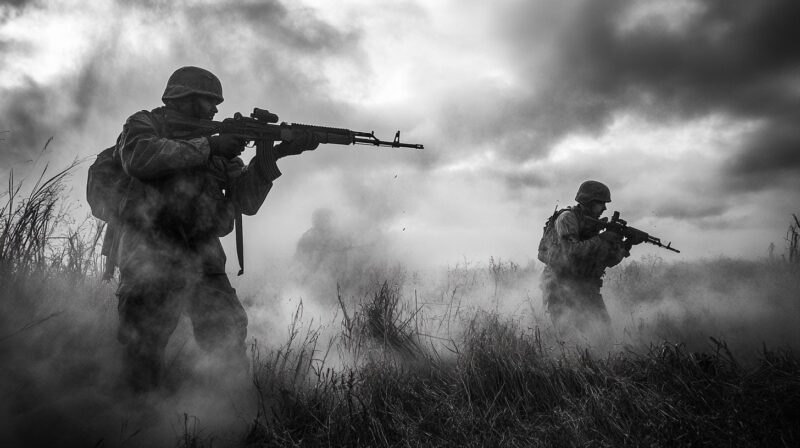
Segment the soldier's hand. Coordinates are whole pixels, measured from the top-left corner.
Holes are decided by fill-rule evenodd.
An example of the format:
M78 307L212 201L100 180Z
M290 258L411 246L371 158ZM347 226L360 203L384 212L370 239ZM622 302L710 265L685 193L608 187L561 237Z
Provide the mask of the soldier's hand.
M227 159L232 159L239 156L243 151L246 142L242 138L229 134L219 134L208 138L211 149L211 154L217 156L223 157Z
M622 235L612 231L606 231L604 232L599 234L599 237L604 240L613 243L622 243L623 238Z
M626 238L624 242L625 248L629 251L635 245L642 244L645 240L645 238L638 234L634 234Z
M302 152L316 149L319 145L319 141L317 137L313 132L305 130L294 131L294 139L291 141L283 142L276 147L278 158L301 154Z
M643 243L646 239L640 235L636 234L634 234L627 238L626 238L625 242L631 246L637 245Z

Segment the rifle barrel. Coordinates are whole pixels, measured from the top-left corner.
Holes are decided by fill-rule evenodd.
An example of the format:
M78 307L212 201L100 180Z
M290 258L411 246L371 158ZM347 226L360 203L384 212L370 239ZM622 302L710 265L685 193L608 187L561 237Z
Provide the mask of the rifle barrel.
M394 141L383 141L374 136L374 132L353 131L349 129L296 123L286 124L274 124L249 118L244 118L238 113L235 118L222 121L180 117L170 117L170 124L174 129L185 130L187 135L198 136L219 133L249 134L262 135L266 134L278 141L282 129L290 128L304 129L322 136L321 143L342 144L356 144L383 147L402 148L425 149L422 144L403 143L399 141L399 130L396 134Z
M424 146L421 144L412 144L397 142L382 141L372 136L371 138L355 137L354 144L367 145L383 147L405 148L424 149Z

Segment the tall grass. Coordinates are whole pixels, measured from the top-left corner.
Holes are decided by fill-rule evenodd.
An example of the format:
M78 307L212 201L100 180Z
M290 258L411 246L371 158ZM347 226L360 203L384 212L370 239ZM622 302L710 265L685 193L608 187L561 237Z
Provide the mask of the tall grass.
M267 376L261 368L255 374L257 384L281 384L267 399L262 395L262 410L244 442L251 446L794 446L800 442L800 369L793 346L771 350L761 340L751 343L759 349L741 359L726 342L713 336L721 328L712 315L699 314L687 320L699 327L688 333L680 318L662 316L654 322L639 321L637 340L632 342L634 329L621 322L627 342L609 352L598 352L562 339L545 321L495 312L492 300L486 300L487 310L460 311L476 292L493 300L496 287L527 296L512 266L500 270L492 258L487 268L467 264L448 269L438 290L442 313L424 314L415 288L413 299L398 297L403 289L378 283L370 302L357 305L358 317L339 299L343 313L343 331L331 337L351 354L370 347L382 356L334 356L345 363L327 363L329 351L310 369L299 369L289 362L284 369L274 368L287 350L282 349L254 360L255 366L271 365ZM728 295L732 304L754 292L761 292L764 307L777 306L776 313L795 305L800 288L795 265L723 259L668 264L655 257L628 264L608 280L611 299L632 310L665 302L700 303ZM413 346L391 343L386 332L416 341ZM317 337L311 345L294 347L295 354L318 352ZM747 319L727 322L731 328L750 331ZM786 328L792 324L769 314L774 325ZM643 327L666 327L673 326L659 336ZM420 329L438 329L441 339ZM449 326L434 321L444 318L454 321ZM397 356L412 348L415 356ZM467 283L471 291L456 292ZM295 360L315 358L306 354ZM756 284L755 290L741 287Z
M800 445L800 373L796 353L799 282L798 263L722 259L667 263L657 257L630 262L610 272L604 290L616 326L618 342L611 351L599 351L586 340L566 340L554 330L541 309L537 267L492 258L485 264L465 261L436 273L411 273L387 260L385 269L364 269L348 283L348 295L332 290L328 317L304 316L308 309L300 301L279 343L251 342L253 414L247 414L248 430L226 444L238 446L795 446ZM166 412L143 399L131 405L150 418L134 421L118 411L112 386L115 364L113 284L101 283L98 244L102 228L88 220L75 224L61 204L61 195L72 166L51 176L44 172L28 191L11 179L2 209L0 246L0 360L3 366L0 442L10 440L12 446L153 446L141 438ZM178 409L176 427L158 440L162 445L219 446L222 441L203 428L208 421L164 398L156 405ZM203 405L219 411L221 402ZM214 383L204 386L213 394ZM97 427L93 422L111 420Z
M0 443L9 446L67 446L81 433L78 429L86 417L94 418L99 409L84 398L96 396L109 381L115 364L110 354L114 339L113 328L116 324L110 299L113 295L113 286L100 282L98 241L102 228L87 220L75 223L63 195L68 178L78 165L77 161L52 175L46 166L30 186L11 175L0 208L0 364L2 368L0 383L2 425L0 429ZM76 397L81 397L81 404L75 404Z
M455 345L450 357L426 357L424 362L400 362L395 358L374 359L339 369L325 368L322 360L306 380L298 381L296 364L290 363L282 369L256 370L256 383L281 384L269 400L262 400L262 410L246 439L248 446L702 446L795 446L800 440L798 405L800 401L800 369L793 353L764 349L757 366L743 368L722 342L714 341L716 349L709 352L690 352L683 344L666 342L651 345L646 353L619 352L603 357L549 343L539 330L523 330L518 323L489 312L474 316ZM278 350L269 360L255 359L257 365L276 365L286 351Z
M0 278L4 281L36 273L50 275L68 275L78 280L99 272L98 242L103 229L102 224L90 225L90 220L85 220L79 225L75 226L68 209L63 206L62 196L66 180L80 163L76 161L48 177L48 166L44 168L26 196L22 194L25 181L15 182L14 173L10 173L7 190L1 197L6 198L0 209Z

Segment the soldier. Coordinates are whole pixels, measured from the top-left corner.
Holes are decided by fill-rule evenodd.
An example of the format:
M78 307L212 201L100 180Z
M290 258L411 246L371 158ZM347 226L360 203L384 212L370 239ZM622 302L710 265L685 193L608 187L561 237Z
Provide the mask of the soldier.
M190 138L170 129L170 117L212 119L223 100L221 82L209 71L196 67L183 67L172 73L162 97L164 105L151 111L140 111L128 118L117 141L115 154L130 180L120 207L120 227L116 242L117 264L121 270L118 290L119 340L123 347L124 380L132 390L140 392L157 388L164 374L164 349L183 311L190 317L197 344L240 374L248 370L245 344L247 317L225 272L226 257L218 239L233 230L235 212L252 215L258 211L275 181L281 174L275 162L280 158L315 149L318 143L312 133L303 134L290 143L259 142L253 159L246 166L239 157L246 143L231 135Z
M319 269L332 250L335 250L338 245L338 234L333 223L333 214L331 210L327 209L316 209L312 214L312 227L304 233L298 241L296 248L295 259L301 263L309 273L313 273Z
M630 247L643 241L625 239L617 233L607 231L600 233L598 227L587 220L586 216L598 219L606 209L606 203L611 202L609 187L600 182L589 180L580 185L575 199L578 204L556 212L548 219L539 248L539 260L546 264L541 281L544 303L554 323L570 322L580 330L588 330L592 322L600 322L607 325L611 322L600 292L603 283L602 278L607 268L615 266L624 258L630 255Z
M328 272L335 278L344 272L347 265L347 256L349 251L355 248L352 241L342 231L335 221L334 213L330 209L323 208L315 210L312 214L312 226L299 239L296 246L295 259L302 264L306 272L306 277L311 276L321 270Z

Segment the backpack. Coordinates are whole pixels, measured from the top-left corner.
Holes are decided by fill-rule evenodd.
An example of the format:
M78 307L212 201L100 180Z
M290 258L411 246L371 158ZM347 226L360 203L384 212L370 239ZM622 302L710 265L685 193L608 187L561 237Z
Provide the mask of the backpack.
M537 256L538 260L547 265L550 265L555 256L555 250L559 247L558 236L555 230L555 223L558 217L562 213L569 210L570 208L558 210L556 206L553 214L549 217L544 226L542 236L539 243Z
M116 146L112 146L100 152L95 161L89 168L87 182L87 199L93 216L107 223L101 254L107 257L103 277L107 280L111 279L115 273L118 244L118 228L122 205L125 202L132 184L132 178L126 174L119 159L116 155ZM243 230L241 213L237 210L235 218L235 230L237 257L240 267L238 275L243 275Z
M89 168L87 182L87 199L93 216L107 223L113 223L119 215L119 207L124 197L130 178L124 171L120 161L115 156L115 145L100 151L95 161Z
M103 276L103 280L109 280L113 277L116 267L117 237L117 223L120 212L120 205L123 201L131 178L124 171L120 161L115 155L116 146L112 146L100 152L95 161L88 169L87 186L86 194L92 215L106 223L106 230L102 246L101 252L106 258Z

